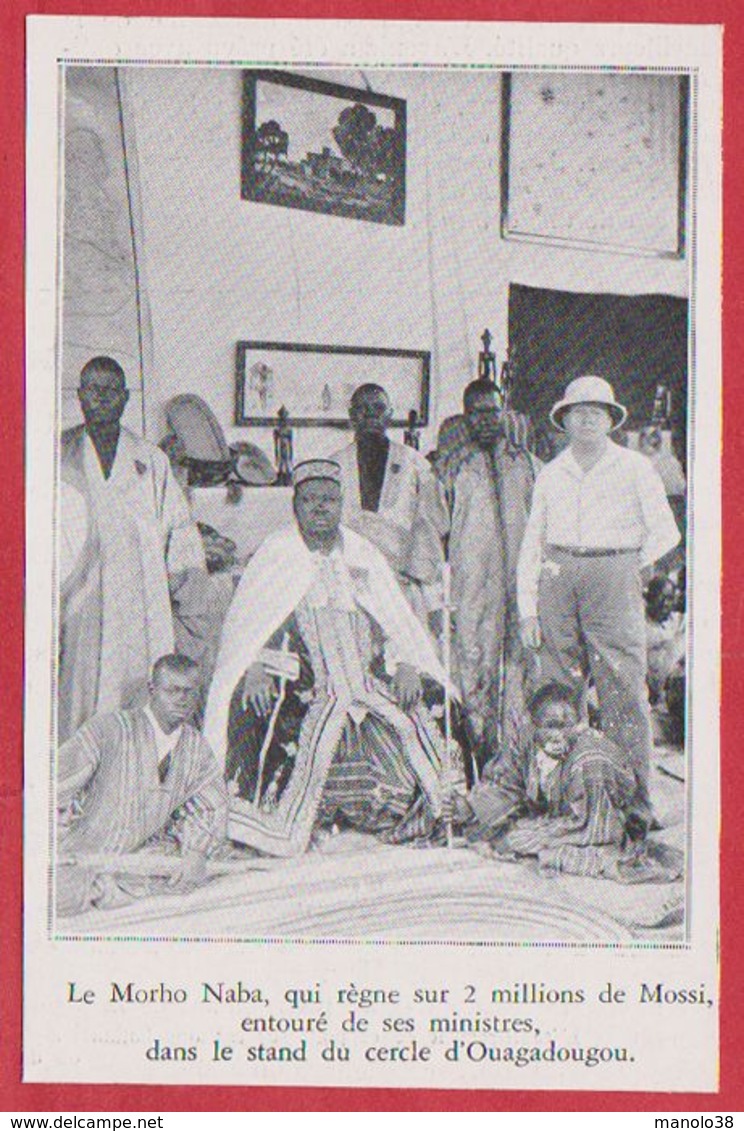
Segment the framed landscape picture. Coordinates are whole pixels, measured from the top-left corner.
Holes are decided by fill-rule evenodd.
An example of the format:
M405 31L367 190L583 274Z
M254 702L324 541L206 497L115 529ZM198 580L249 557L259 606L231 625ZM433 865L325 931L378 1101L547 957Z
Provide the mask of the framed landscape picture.
M266 70L252 70L243 74L242 161L242 199L392 225L405 224L406 105L403 100L295 74Z
M236 426L266 426L274 424L280 407L286 407L292 425L324 427L349 427L348 410L351 396L358 385L375 382L385 388L393 408L393 427L406 427L410 410L416 410L421 426L428 424L430 364L430 352L381 348L256 341L237 342L236 357Z

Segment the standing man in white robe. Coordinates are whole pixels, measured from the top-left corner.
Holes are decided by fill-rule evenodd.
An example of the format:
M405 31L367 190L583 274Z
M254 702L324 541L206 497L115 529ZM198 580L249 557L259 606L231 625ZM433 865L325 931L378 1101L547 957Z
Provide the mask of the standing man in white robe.
M61 444L61 526L64 533L60 602L58 733L62 742L95 713L129 706L142 696L153 660L174 650L174 611L179 617L179 649L197 657L211 621L208 578L200 536L164 453L120 424L129 396L122 367L110 357L95 357L82 368L78 395L85 423L64 432Z
M388 395L382 386L370 383L359 386L352 395L349 413L355 436L353 442L330 457L340 465L343 494L343 524L367 538L383 553L420 620L435 632L439 632L442 603L441 582L444 551L443 541L449 525L444 493L427 460L411 447L391 440L387 434L392 417L392 409Z

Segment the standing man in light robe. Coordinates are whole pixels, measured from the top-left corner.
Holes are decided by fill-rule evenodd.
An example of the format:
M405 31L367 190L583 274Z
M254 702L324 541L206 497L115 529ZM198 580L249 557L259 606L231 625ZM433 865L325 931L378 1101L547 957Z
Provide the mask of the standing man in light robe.
M472 447L463 457L452 482L452 516L449 551L452 574L452 603L454 610L454 654L477 759L481 765L512 740L524 712L522 653L516 602L516 579L517 561L529 511L539 461L523 447L517 447L505 436L496 387L490 381L478 380L467 385L463 398L464 415Z
M359 386L352 395L349 413L355 436L354 441L330 457L340 465L343 494L343 521L346 526L367 538L383 553L421 622L438 632L442 599L441 586L445 539L449 523L444 494L427 460L414 449L390 439L387 434L392 417L392 409L388 395L381 386L372 383Z
M95 713L129 706L143 694L153 661L175 648L198 656L211 622L208 578L200 536L164 453L120 424L129 397L123 369L110 357L96 357L83 366L78 395L85 423L64 432L61 443L61 495L60 524L63 531L59 653L58 732L62 742ZM178 641L174 630L174 611L177 615Z
M342 506L339 465L326 459L297 464L294 471L296 525L268 537L248 564L225 620L220 650L206 709L204 736L224 764L232 793L230 837L277 858L305 852L315 832L340 825L396 843L432 837L443 814L448 786L443 780L446 745L427 705L441 700L445 677L433 641L413 613L383 555L368 540L340 525Z
M199 699L199 667L187 657L170 654L156 660L149 685L149 699L145 707L96 715L59 749L57 763L57 804L60 815L58 840L57 907L59 914L72 914L93 907L120 906L138 897L170 891L187 891L207 880L206 859L226 851L227 795L222 770L202 736L190 723ZM141 854L135 869L131 854Z

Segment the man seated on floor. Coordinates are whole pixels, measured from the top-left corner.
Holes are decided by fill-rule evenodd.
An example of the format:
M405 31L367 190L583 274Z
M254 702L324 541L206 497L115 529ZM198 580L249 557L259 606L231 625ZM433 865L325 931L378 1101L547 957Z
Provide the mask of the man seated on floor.
M69 915L92 907L120 906L138 897L164 891L185 892L207 880L207 858L226 847L227 795L222 770L203 738L189 722L199 700L200 682L198 665L188 657L167 653L153 665L147 706L96 715L59 749L57 771L57 800L60 813L56 886L58 914Z
M227 615L205 717L205 736L225 766L232 793L230 837L272 856L287 857L304 852L320 829L346 826L397 843L435 836L443 807L444 740L427 706L442 695L444 674L432 640L413 612L383 554L366 539L341 525L342 501L339 464L325 459L297 464L294 474L294 509L296 524L269 537L249 562Z
M540 687L528 704L534 729L532 736L486 767L481 783L464 799L458 799L457 815L464 820L467 839L499 859L536 859L542 868L585 876L604 877L627 883L648 881L669 882L680 875L679 859L669 849L646 840L647 823L633 807L637 784L628 756L602 733L581 724L573 690L553 682Z

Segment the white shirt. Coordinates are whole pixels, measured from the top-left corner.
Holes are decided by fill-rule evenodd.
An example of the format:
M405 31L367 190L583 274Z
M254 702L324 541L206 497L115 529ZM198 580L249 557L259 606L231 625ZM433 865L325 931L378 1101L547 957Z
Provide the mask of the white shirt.
M680 535L660 477L649 460L642 454L625 449L610 441L600 460L588 471L582 470L569 447L541 470L536 481L530 514L519 557L517 583L519 612L522 618L537 616L538 583L546 547L550 545L588 549L638 549L640 568L655 561L677 545Z
M551 794L551 787L556 773L560 774L560 770L562 763L562 759L550 756L540 749L535 750L535 761L540 792L548 800Z
M157 754L157 761L158 767L167 756L173 753L179 743L183 728L181 724L169 733L164 731L148 704L143 710L152 728Z

